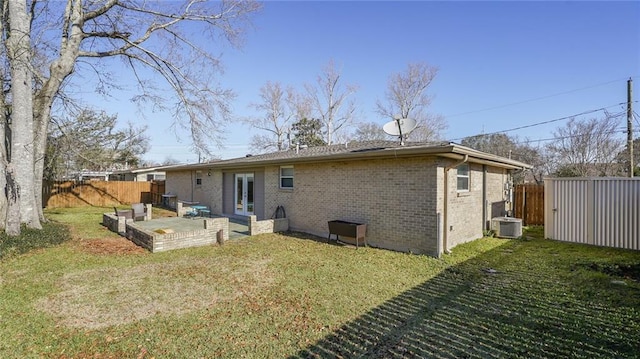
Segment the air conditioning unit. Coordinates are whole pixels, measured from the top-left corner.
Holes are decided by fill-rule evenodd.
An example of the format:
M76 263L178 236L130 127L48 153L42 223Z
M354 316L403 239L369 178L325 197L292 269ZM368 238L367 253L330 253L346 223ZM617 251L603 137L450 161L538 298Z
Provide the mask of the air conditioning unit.
M495 232L497 237L506 238L517 238L522 236L522 219L509 217L496 217L492 218L491 225L491 229Z

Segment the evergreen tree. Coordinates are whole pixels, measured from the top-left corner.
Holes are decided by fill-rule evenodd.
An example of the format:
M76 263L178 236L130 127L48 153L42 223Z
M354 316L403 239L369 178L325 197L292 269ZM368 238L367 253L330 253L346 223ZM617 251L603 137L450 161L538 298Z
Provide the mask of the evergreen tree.
M294 133L293 143L300 145L306 145L310 147L327 145L323 138L321 130L322 128L322 124L320 120L316 119L302 118L299 122L292 124L292 130Z

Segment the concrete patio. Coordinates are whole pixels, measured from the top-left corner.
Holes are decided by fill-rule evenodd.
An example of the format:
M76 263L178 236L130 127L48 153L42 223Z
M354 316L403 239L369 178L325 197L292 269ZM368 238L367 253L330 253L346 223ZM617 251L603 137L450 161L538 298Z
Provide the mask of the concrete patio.
M146 215L146 221L135 221L119 212L104 213L102 223L112 231L126 237L136 244L153 252L157 252L190 247L221 244L228 240L236 239L266 233L282 232L288 230L288 220L285 218L264 220L258 221L254 215L245 218L220 216L194 217L162 217L152 219L150 215ZM151 212L149 208L147 214Z
M204 228L204 218L167 217L157 218L147 221L139 221L127 224L150 232L154 232L158 230L171 230L174 232L183 232L199 230ZM229 218L229 239L236 239L249 236L249 231L248 222L238 219ZM215 218L224 218L222 217L212 217Z

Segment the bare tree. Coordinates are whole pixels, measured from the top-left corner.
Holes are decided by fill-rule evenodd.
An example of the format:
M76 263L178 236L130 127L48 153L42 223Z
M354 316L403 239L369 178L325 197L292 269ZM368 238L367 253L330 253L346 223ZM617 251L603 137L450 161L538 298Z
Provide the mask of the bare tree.
M350 97L358 90L355 85L342 83L342 73L337 69L333 60L331 60L317 77L315 85L305 85L312 112L310 117L319 119L323 127L325 136L324 141L330 146L337 135L355 120L355 100Z
M620 175L628 176L629 174L630 161L629 154L629 145L627 142L624 146L624 150L620 151L616 157L618 162L622 167ZM632 141L633 151L634 177L640 177L640 136Z
M512 154L517 148L517 139L503 133L494 133L490 134L482 134L464 138L461 142L462 145L470 147L477 150L489 153L508 158L512 158Z
M377 100L376 105L376 112L387 119L404 118L415 119L418 125L414 131L409 135L412 140L423 141L434 141L440 139L447 126L443 116L428 114L426 110L431 102L431 97L427 94L427 90L437 75L438 68L422 63L409 63L404 72L392 74L388 80L385 95L385 101Z
M518 144L512 153L512 158L531 165L534 167L526 173L525 176L518 176L525 180L533 180L535 183L542 184L545 176L551 174L550 160L548 151L542 146L533 146L526 141L523 143ZM514 178L518 183L518 177Z
M116 80L129 69L129 77L138 80L138 94L133 100L143 105L151 105L155 111L171 111L175 120L175 126L189 131L193 148L208 151L208 142L221 143L221 130L225 120L230 117L229 101L234 97L233 92L218 85L215 76L220 64L213 45L221 39L234 45L240 44L242 32L251 14L261 7L253 0L210 1L190 0L175 2L120 0L93 1L89 0L44 1L26 0L8 0L3 3L2 19L4 69L11 68L11 73L3 72L5 83L11 83L11 96L4 99L5 108L10 108L11 151L2 164L8 191L6 208L0 208L0 224L9 234L19 233L20 222L37 229L43 219L41 191L48 130L52 108L63 104L65 86L69 85L71 75L91 74L99 79L98 91L107 91L112 87L118 87ZM102 60L121 58L122 64L117 75L102 72ZM15 219L16 208L20 215Z
M529 145L527 141L520 141L517 136L511 136L504 133L493 133L489 134L483 134L467 137L462 140L461 144L477 150L520 161L534 166L529 172L517 174L514 178L514 182L523 182L526 180L532 180L540 184L544 175L549 174L549 170L545 150L542 148L537 148Z
M138 166L141 162L141 157L148 149L149 138L145 136L146 126L137 127L130 123L123 129L117 127L117 116L91 110L84 110L77 116L53 120L55 126L51 129L47 149L45 171L47 179L53 179L86 169L99 171L109 169L125 169Z
M581 120L572 119L563 127L558 128L554 133L555 140L547 145L547 149L553 157L557 166L556 174L562 176L609 176L616 175L620 169L615 157L623 147L623 141L619 135L621 133L616 122L608 118L600 119L593 118L586 120Z
M382 126L374 122L364 122L358 124L355 131L354 139L358 141L387 140L387 134L383 131Z
M261 152L266 152L274 150L280 151L285 148L285 141L291 125L293 121L298 115L300 108L299 102L299 97L292 88L283 89L281 84L277 82L268 82L260 88L260 94L261 102L251 104L250 106L264 115L261 117L252 117L245 120L245 122L254 128L266 132L252 136L250 145L251 149Z

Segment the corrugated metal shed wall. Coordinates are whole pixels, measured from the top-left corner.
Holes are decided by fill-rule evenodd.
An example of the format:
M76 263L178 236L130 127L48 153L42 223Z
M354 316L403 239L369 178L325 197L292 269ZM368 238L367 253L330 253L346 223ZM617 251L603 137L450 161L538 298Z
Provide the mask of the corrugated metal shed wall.
M545 180L545 237L558 240L612 247L640 250L640 178L550 178Z

